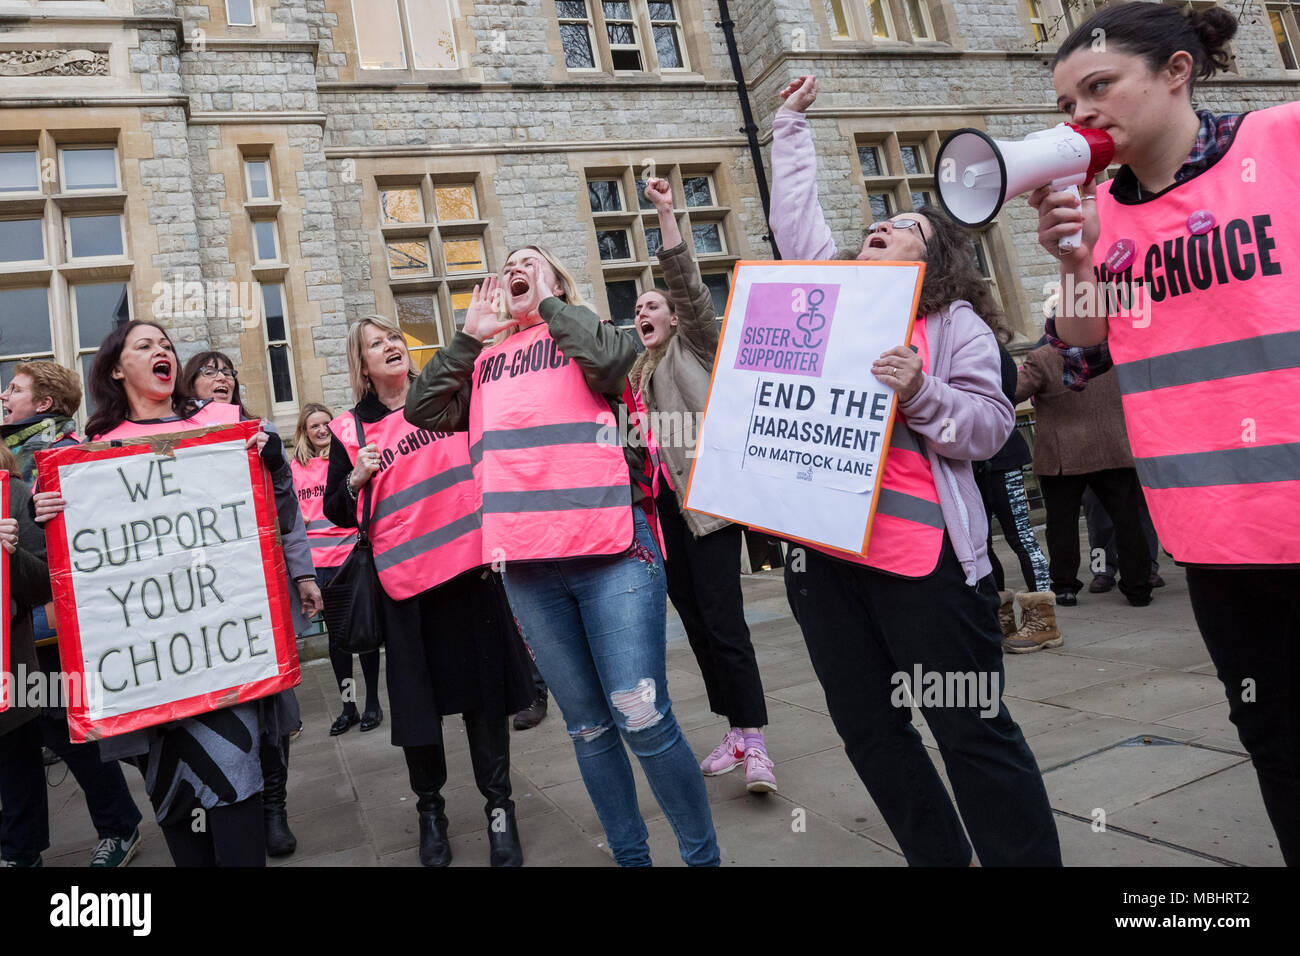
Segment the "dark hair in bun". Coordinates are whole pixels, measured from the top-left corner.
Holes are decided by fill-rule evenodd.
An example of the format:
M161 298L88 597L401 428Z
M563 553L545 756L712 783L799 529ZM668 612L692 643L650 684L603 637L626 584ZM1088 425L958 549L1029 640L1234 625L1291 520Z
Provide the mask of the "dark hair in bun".
M1105 7L1072 32L1061 44L1052 63L1053 68L1075 51L1103 41L1107 47L1143 57L1153 71L1163 68L1175 52L1186 51L1194 58L1194 78L1207 78L1229 67L1232 58L1227 46L1238 30L1237 18L1221 7L1216 6L1185 15L1178 8L1158 3L1126 3Z

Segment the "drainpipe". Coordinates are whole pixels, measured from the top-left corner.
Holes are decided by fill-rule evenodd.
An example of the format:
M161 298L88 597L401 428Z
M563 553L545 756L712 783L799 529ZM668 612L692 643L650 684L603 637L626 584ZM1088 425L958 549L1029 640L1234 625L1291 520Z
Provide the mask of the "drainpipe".
M718 0L721 20L714 24L722 29L736 83L744 125L739 131L746 134L766 223L770 215L770 194L762 155L758 139L758 128L755 124L748 94L744 73L734 35L734 23L730 17L727 0ZM769 225L763 238L770 244L774 259L782 258Z

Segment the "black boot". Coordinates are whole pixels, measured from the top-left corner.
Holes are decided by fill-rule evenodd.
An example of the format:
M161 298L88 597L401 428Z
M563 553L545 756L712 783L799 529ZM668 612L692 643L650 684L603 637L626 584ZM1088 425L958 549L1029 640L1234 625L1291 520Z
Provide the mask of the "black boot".
M445 815L445 801L440 792L446 781L445 752L440 744L403 748L412 789L416 793L419 818L419 858L422 865L428 867L445 867L451 864L452 853L447 834L448 821Z
M267 854L272 857L279 857L291 854L296 850L296 839L290 829L287 820L286 799L289 740L286 736L281 742L281 751L277 752L275 748L263 745L260 752L264 781L263 796L266 848Z
M494 867L517 867L523 864L523 854L516 823L509 771L509 737L508 718L504 716L483 718L476 714L465 714L465 723L476 784L487 801L485 808L489 823L490 864Z

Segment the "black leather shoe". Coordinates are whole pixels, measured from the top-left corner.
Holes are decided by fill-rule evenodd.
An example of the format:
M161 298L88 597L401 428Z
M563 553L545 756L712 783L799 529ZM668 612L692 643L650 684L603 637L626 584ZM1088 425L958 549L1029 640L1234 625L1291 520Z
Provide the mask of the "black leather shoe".
M353 726L361 721L361 716L354 710L344 711L332 724L329 732L331 736L337 736L343 734Z
M533 702L529 707L515 715L513 719L513 726L515 730L523 731L536 727L547 715L548 702L546 696L542 696Z
M1088 588L1089 592L1095 594L1106 593L1112 590L1115 586L1115 576L1103 573L1094 576Z
M428 867L448 867L452 860L452 853L447 834L448 820L441 810L427 810L419 812L419 857L422 865Z
M494 867L520 867L523 863L523 856L513 807L502 809L494 809L488 813L489 825L490 865Z
M1062 606L1077 606L1077 593L1075 590L1067 589L1056 593L1056 604Z
M372 730L378 727L382 724L384 718L384 714L381 707L376 707L376 710L363 712L360 719L360 732L366 732Z
M1152 589L1159 588L1167 586L1165 581L1158 573L1153 572L1150 577L1149 582Z

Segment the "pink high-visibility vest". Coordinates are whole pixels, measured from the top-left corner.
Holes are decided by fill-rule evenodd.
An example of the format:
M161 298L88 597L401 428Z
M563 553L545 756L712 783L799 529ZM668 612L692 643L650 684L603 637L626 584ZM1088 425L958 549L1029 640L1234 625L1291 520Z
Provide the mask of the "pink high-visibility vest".
M561 351L543 321L481 352L474 367L469 427L471 457L482 498L484 550L488 560L551 560L582 556L616 555L627 551L634 541L629 469L618 441L614 416L606 400L591 390L580 367Z
M189 419L170 418L142 423L125 420L115 428L106 433L91 437L92 442L130 439L149 435L192 430L214 426L240 423L239 405L208 400Z
M1161 542L1177 562L1216 565L1300 564L1300 415L1295 414L1300 387L1300 223L1293 205L1300 192L1300 171L1294 159L1300 143L1300 102L1243 115L1231 144L1212 167L1148 200L1128 204L1112 197L1109 181L1096 191L1101 234L1095 248L1095 268L1102 283L1115 283L1116 297L1109 310L1108 343L1120 384L1130 445L1152 519Z
M332 568L342 566L358 537L356 529L339 528L326 518L323 511L323 500L328 470L328 458L316 457L303 466L296 458L291 460L294 484L303 518L314 568Z
M884 463L876 509L865 558L833 550L825 552L836 557L902 577L919 578L929 575L937 568L940 558L945 525L931 466L925 450L925 438L908 428L904 414L896 414ZM916 346L924 372L930 369L930 350L925 316L915 322L910 344Z
M477 490L473 479L466 433L434 433L408 423L401 409L389 412L380 421L363 423L365 443L379 446L382 469L371 477L371 521L369 532L381 585L393 600L406 600L484 564ZM360 448L352 413L335 416L329 426L345 447L351 461L355 462ZM360 524L365 489L358 494L358 520Z

